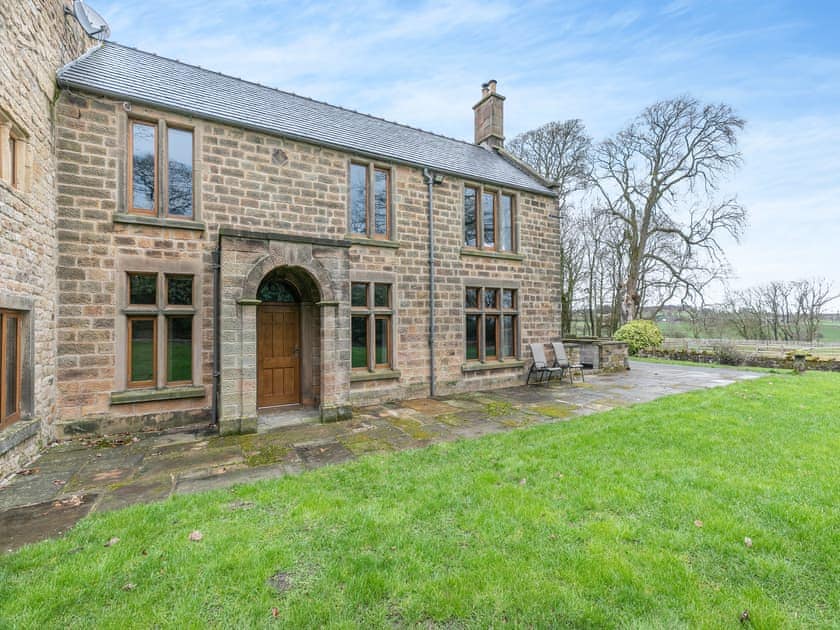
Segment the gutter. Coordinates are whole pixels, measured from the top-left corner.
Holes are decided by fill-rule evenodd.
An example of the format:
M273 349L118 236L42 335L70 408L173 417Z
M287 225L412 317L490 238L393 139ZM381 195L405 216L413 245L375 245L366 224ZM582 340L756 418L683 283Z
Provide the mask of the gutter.
M429 331L428 340L430 351L430 397L434 398L437 392L436 381L435 333L436 329L435 320L435 254L434 221L433 190L435 185L442 184L444 180L443 176L432 172L427 168L423 168L423 176L428 188L428 220L429 242Z
M217 236L217 246L212 255L213 283L213 359L212 376L213 380L212 417L213 423L217 426L219 425L220 395L220 350L221 337L220 324L221 294L221 270L222 236L220 232Z

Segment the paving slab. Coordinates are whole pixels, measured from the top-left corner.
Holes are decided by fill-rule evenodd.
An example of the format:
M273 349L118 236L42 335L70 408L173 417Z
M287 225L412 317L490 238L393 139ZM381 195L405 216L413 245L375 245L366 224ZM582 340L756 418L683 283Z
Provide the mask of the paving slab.
M96 512L105 512L130 506L139 503L147 503L163 499L171 494L173 487L173 479L167 476L154 479L145 479L131 483L116 486L106 490L96 506Z
M77 495L61 500L52 500L31 505L14 508L0 512L0 532L2 532L2 544L4 550L11 551L26 544L57 536L67 531L90 511L96 499L96 495Z
M364 455L424 447L430 444L472 438L542 423L564 422L592 413L649 401L666 395L725 385L741 380L759 378L759 373L728 369L631 362L632 370L615 374L587 375L587 380L570 385L567 381L461 394L444 398L411 400L357 409L352 420L327 424L314 423L312 412L297 412L296 419L305 423L285 427L288 419L275 414L260 420L258 434L221 437L206 427L62 442L48 447L20 473L0 482L0 549L6 550L63 532L91 511L108 511L184 493L196 492L293 474L326 465L342 463Z

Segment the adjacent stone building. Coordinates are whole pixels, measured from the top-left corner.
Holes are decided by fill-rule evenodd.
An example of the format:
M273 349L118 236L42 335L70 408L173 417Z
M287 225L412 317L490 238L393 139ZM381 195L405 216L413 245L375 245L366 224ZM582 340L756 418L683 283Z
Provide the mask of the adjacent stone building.
M57 417L56 397L57 241L56 224L57 202L53 106L57 93L55 70L85 52L93 43L83 32L78 23L64 15L64 3L56 0L0 1L0 475L31 457L50 436L49 422Z
M467 143L297 96L109 42L91 47L78 35L65 54L44 55L43 70L56 97L44 98L43 130L30 123L27 133L45 136L38 146L50 168L40 184L38 215L22 213L3 241L0 291L29 299L0 304L21 313L43 347L24 371L23 383L44 382L21 417L36 418L56 436L85 432L109 432L215 422L223 433L253 431L260 416L312 408L326 421L350 417L352 406L514 384L524 379L527 342L545 342L558 335L555 195L547 183L503 151L503 100L493 80L484 86L475 111L475 143ZM74 21L61 19L60 2L42 1L54 9L54 28L72 28ZM24 123L31 96L10 105ZM29 266L8 273L7 261L15 258ZM37 260L21 253L43 242ZM24 291L37 268L36 290ZM0 195L16 196L8 185L0 185Z

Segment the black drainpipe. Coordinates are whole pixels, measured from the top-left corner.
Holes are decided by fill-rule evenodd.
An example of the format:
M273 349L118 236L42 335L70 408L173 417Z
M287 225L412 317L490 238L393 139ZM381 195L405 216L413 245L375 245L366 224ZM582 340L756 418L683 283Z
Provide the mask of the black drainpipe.
M433 200L433 186L443 182L443 176L431 172L428 168L424 168L423 173L428 189L428 219L429 241L429 289L430 293L429 302L430 313L429 318L430 377L430 397L434 398L436 394L435 351L435 266L434 262L435 252L434 227Z
M217 243L217 247L212 256L213 280L213 373L212 416L213 422L217 427L219 423L220 391L220 342L221 338L220 323L221 293L221 265L222 239L219 233Z

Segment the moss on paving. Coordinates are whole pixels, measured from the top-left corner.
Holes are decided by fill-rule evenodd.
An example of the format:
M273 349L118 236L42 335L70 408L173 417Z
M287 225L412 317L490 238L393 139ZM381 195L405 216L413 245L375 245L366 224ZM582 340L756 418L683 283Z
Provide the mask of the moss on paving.
M485 410L488 416L492 417L496 417L508 415L514 411L514 405L507 401L493 401L485 405Z
M246 452L245 463L250 467L265 465L281 461L289 453L290 448L286 446L272 443L262 444L260 448L254 451Z
M568 404L547 404L543 405L530 406L531 410L542 416L560 419L571 417L576 409L576 407Z
M388 418L389 423L397 427L415 440L427 440L432 439L436 436L423 428L425 426L419 421L414 419L402 417L397 417L395 418Z

